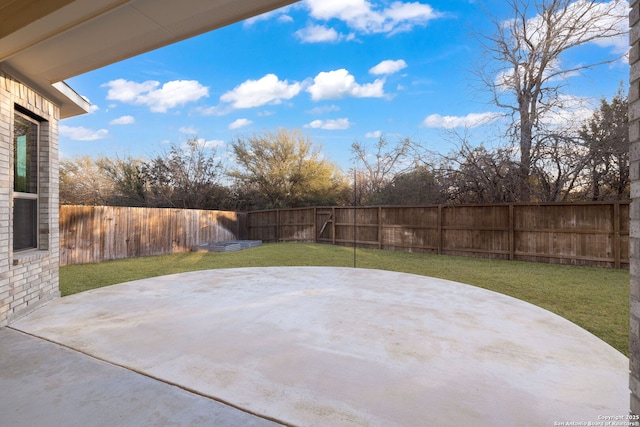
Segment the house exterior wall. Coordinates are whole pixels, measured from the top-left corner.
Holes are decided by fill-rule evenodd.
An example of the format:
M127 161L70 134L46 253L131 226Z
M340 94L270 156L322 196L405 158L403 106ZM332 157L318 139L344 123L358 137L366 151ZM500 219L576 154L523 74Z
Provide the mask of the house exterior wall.
M630 330L630 386L631 394L630 409L632 414L640 415L640 0L630 0L631 9L629 17L630 21L630 44L631 48L629 56L630 70L630 87L628 97L629 105L630 149L630 166L631 192L632 201L630 209L630 300L631 307Z
M4 71L0 63L0 327L8 324L54 298L59 296L58 276L59 266L58 148L58 133L59 111L58 107ZM13 176L13 124L16 107L39 121L39 151L38 165L39 169L38 186L39 199L38 206L38 234L39 242L37 250L33 250L13 253L13 213L12 204Z

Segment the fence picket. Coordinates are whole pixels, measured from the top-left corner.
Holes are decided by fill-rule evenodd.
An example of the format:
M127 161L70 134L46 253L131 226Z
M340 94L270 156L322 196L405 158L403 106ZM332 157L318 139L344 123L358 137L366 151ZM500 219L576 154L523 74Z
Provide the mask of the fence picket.
M245 236L243 230L247 223L244 213L220 211L163 209L98 206L70 206L62 205L60 209L60 266L135 257L190 251L192 246L205 243L239 239Z
M298 241L316 241L351 246L353 242L354 218L358 218L356 226L358 246L365 247L456 255L618 268L629 268L629 202L595 202L588 203L511 204L467 205L357 207L355 216L352 207L331 207L332 227L325 227L326 218L309 219L308 215L326 215L329 208L303 208L248 212L249 239L259 238L267 242Z
M282 209L244 213L216 211L93 206L60 206L60 265L77 264L115 259L189 251L192 246L204 243L240 239L261 240L265 242L322 242L352 246L355 232L358 245L363 247L457 255L619 268L629 268L629 202L595 202L581 203L521 204L357 207L342 207Z

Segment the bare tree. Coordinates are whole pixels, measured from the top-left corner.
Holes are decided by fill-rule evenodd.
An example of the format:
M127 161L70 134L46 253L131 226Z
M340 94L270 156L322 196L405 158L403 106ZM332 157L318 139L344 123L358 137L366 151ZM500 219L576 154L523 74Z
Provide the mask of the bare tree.
M513 160L512 150L502 148L489 150L483 146L473 147L464 139L456 150L443 157L443 161L439 168L443 185L446 190L448 201L452 203L483 203L512 202L517 200L517 193L519 186L518 164Z
M101 166L105 158L94 159L88 156L63 159L60 162L60 204L107 205L115 193L114 184L109 175Z
M109 179L112 183L114 192L106 204L118 206L129 206L138 207L147 206L147 190L146 179L143 171L145 163L141 158L135 158L130 156L122 157L117 156L113 158L101 157L96 162L99 167Z
M589 162L588 152L575 133L560 132L546 135L542 143L536 145L532 153L532 167L529 186L533 200L545 202L566 201L572 198L574 190L584 184L584 170Z
M216 150L206 146L204 142L196 138L188 140L183 146L172 144L167 152L162 153L152 160L145 163L143 171L148 187L149 197L153 198L153 204L157 206L202 209L220 209L225 202L226 190L220 183L223 176L223 169L221 163L217 157Z
M513 17L509 20L494 20L496 33L491 36L480 35L485 55L484 64L477 73L483 84L490 92L496 105L509 111L512 117L511 132L520 149L520 199L527 202L530 198L529 178L531 173L533 144L541 141L539 135L541 122L545 115L562 107L562 86L568 76L617 60L619 56L604 58L597 62L570 64L564 62L564 53L580 46L618 37L626 33L628 14L628 5L627 1L613 0L607 2L592 0L507 0Z
M446 193L444 190L444 181L442 176L439 172L429 165L422 165L401 173L396 174L391 181L381 190L379 203L385 205L429 205L442 203L446 201Z
M410 160L409 155L412 145L411 139L407 138L399 140L394 144L389 143L386 137L381 136L371 151L366 145L356 141L352 144L352 150L358 167L357 190L358 204L378 204L382 202L381 197L382 191L392 180L396 175L408 170L413 164Z

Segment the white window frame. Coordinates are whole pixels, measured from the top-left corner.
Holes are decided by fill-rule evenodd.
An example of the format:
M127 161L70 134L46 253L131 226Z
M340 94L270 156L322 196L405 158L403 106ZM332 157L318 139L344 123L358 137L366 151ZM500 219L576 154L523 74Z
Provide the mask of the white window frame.
M35 193L29 193L14 191L15 185L15 155L14 153L16 141L16 134L12 135L12 162L13 166L11 171L14 182L12 186L12 242L12 248L14 252L21 253L38 250L40 246L39 224L40 218L40 209L39 196L41 184L39 175L40 171L40 139L41 123L36 119L14 108L14 121L18 117L36 125L36 140L35 147L36 153L35 158L36 162L35 171L36 175L34 179L36 185L36 189ZM35 246L15 249L16 236L15 211L15 199L26 200L35 200L35 217L32 231L35 238Z

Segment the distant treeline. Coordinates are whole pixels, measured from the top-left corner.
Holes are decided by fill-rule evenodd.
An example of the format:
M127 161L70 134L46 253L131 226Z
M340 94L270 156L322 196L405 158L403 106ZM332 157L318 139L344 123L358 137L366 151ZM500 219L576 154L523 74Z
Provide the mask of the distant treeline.
M519 160L517 144L507 144L500 148L488 148L481 144L473 146L465 135L450 133L451 141L456 148L447 154L431 152L415 141L405 138L392 143L382 135L373 147L355 141L352 145L357 170L342 171L322 154L321 149L300 131L282 129L235 140L230 145L232 158L226 165L217 151L198 138L191 139L181 146L174 144L166 151L150 159L127 157L81 157L62 160L60 170L60 204L235 210L253 210L292 207L362 205L411 205L472 203L625 200L629 199L629 146L626 98L618 94L610 103L604 100L591 119L572 130L545 133L536 140L526 175Z

